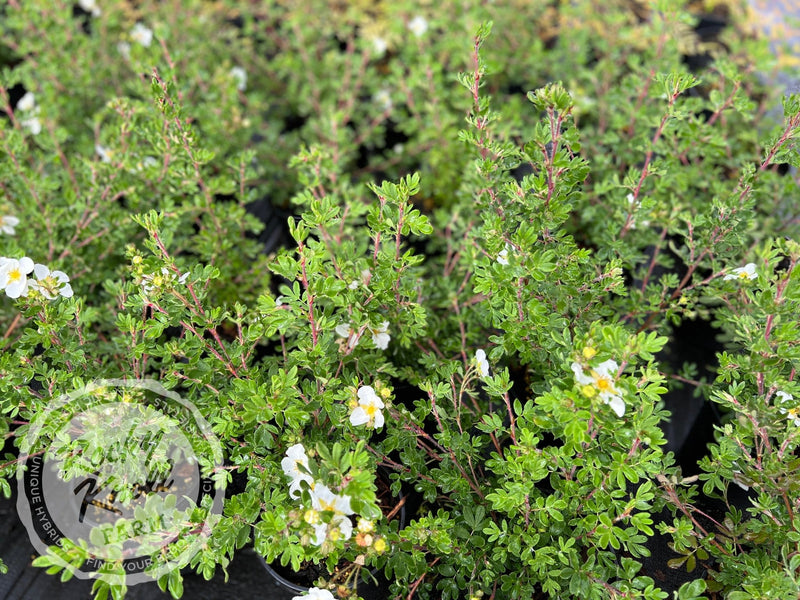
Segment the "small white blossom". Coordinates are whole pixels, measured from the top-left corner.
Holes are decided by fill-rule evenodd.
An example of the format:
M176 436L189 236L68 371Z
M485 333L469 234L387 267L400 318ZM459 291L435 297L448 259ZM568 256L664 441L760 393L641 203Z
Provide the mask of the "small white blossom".
M371 533L374 529L374 525L373 521L359 517L357 527L358 531L362 533Z
M416 37L420 37L425 34L429 27L428 22L425 18L420 15L416 15L408 24L408 28Z
M372 330L372 341L377 349L385 350L388 346L391 337L388 331L389 322L385 321L377 328Z
M144 47L148 47L151 45L153 37L153 31L141 23L136 23L130 33L131 39Z
M19 223L19 219L13 216L0 216L0 232L7 235L15 235L15 228Z
M17 103L16 108L20 113L20 125L29 131L34 135L38 135L42 129L41 123L37 116L39 111L35 101L35 95L31 92L27 92Z
M373 102L379 106L381 110L386 111L390 110L393 106L393 104L390 91L385 88L377 91L373 96Z
M247 81L248 75L244 68L239 66L235 66L230 69L230 74L232 78L236 81L237 86L236 86L239 91L245 91L247 86Z
M129 172L136 173L142 173L145 169L149 169L156 166L159 162L152 156L146 156L136 164Z
M796 406L789 408L781 408L779 409L782 414L786 415L788 420L796 426L800 427L800 407ZM781 405L782 404L795 400L792 395L783 391L776 392L776 396L780 401Z
M34 110L36 106L35 99L35 95L29 91L24 94L22 98L17 102L16 109L20 111L27 112Z
M347 516L337 514L333 517L329 526L327 536L332 539L335 535L337 540L338 539L348 540L352 536L353 528L351 520Z
M626 198L630 206L630 216L628 220L628 227L631 229L637 229L637 218L636 214L641 207L641 201L635 199L633 194L629 193ZM650 224L650 221L645 219L638 222L643 226L647 228Z
M303 445L298 443L287 449L285 458L282 459L281 466L284 472L290 479L289 494L291 498L295 499L299 497L302 489L301 483L306 482L313 491L315 485L312 477L308 471L309 467L309 460Z
M36 290L44 297L50 301L60 295L65 298L69 298L73 296L73 291L69 283L70 279L65 273L59 270L51 272L47 266L40 264L34 264L33 273L36 279L28 282L28 290Z
M106 163L110 163L112 158L113 152L107 148L99 144L95 144L95 150L97 154L101 159L102 162Z
M372 43L373 49L376 55L381 56L385 53L388 48L388 45L385 39L381 37L376 37L372 39Z
M475 356L475 361L477 365L478 372L481 377L485 377L489 375L489 364L486 358L485 350L481 349L477 349Z
M34 265L33 261L29 257L24 257L20 259L2 258L0 261L0 289L4 289L8 297L13 298L18 298L27 292L27 275L33 271Z
M325 485L320 483L315 486L311 493L312 506L315 510L322 511L328 511L343 515L351 515L353 512L350 502L350 496L342 494L336 494Z
M355 426L364 425L373 428L378 428L384 426L384 417L381 411L385 405L371 386L363 386L358 389L358 405L353 411L350 416L350 423Z
M506 243L504 249L499 252L497 258L496 256L496 261L503 266L507 266L509 263L509 252L514 253L514 248L510 243Z
M335 599L331 592L327 590L314 587L309 589L307 594L300 596L294 596L291 600L335 600Z
M617 416L622 417L625 411L625 404L619 392L614 385L614 378L619 368L615 360L606 360L595 368L590 370L588 376L584 371L582 366L576 362L572 363L571 368L575 376L576 382L581 385L584 394L590 396L597 394L602 401L610 406Z
M160 273L148 274L142 275L141 280L142 291L145 295L149 295L154 291L175 283L184 284L189 274L188 272L178 277L170 270L166 267L162 267Z
M354 290L358 288L359 284L358 280L354 280L347 286L349 290ZM340 325L341 326L337 326L337 334L338 332L338 328L342 326ZM345 336L342 337L346 337L347 333Z
M285 474L291 478L295 478L308 475L309 460L303 445L299 443L293 445L286 450L285 457L281 462L281 466ZM299 469L302 466L304 470Z
M353 330L350 323L343 323L336 326L335 330L338 335L344 338L347 338L347 344L350 349L354 348L358 343L360 337L357 331Z
M724 277L724 280L734 280L738 279L742 280L747 279L752 280L757 277L755 265L754 263L747 263L744 267L736 268L729 274Z
M352 536L353 527L349 518L341 514L335 514L329 523L322 522L314 525L315 538L311 541L313 545L318 546L322 545L326 539L331 539L332 541L347 540Z
M100 16L101 12L97 5L96 0L78 0L78 3L82 10L88 13L92 14L92 16L96 17Z
M27 129L30 133L34 135L38 135L42 130L42 126L40 121L36 116L21 119L20 123L23 128Z

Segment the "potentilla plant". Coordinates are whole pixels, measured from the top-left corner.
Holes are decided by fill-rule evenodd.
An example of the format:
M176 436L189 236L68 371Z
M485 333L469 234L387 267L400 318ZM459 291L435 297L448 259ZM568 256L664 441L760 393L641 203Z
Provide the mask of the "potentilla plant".
M17 450L57 399L96 379L156 380L209 426L200 437L219 440L224 460L201 462L202 485L225 493L224 507L206 524L199 517L215 511L208 501L186 508L178 537L152 555L163 563L203 533L203 543L180 564L209 578L249 544L273 567L318 568L304 598L354 598L374 577L387 577L394 598L702 598L788 598L799 593L800 545L796 441L800 437L797 383L797 151L800 99L785 98L782 124L759 119L773 99L750 72L750 63L767 64L766 52L733 28L718 47L691 34L692 17L671 1L625 7L587 0L553 6L548 2L345 3L276 1L261 3L125 3L10 3L0 10L9 42L0 88L0 278L3 351L0 355L0 431L6 441L0 486L7 497L21 465ZM686 385L722 409L722 422L696 477L684 477L664 448L665 392ZM713 323L723 346L710 379L695 365L666 362L677 325L699 319ZM185 473L127 485L123 480L91 506L113 512L144 495L155 505ZM289 211L284 246L267 254L256 240L262 226L247 210L265 197ZM675 558L661 567L691 570L694 581L669 591L642 564L658 535L670 538ZM96 557L77 541L50 548L35 563L67 578ZM95 570L94 595L122 597L126 590L125 542ZM74 463L95 458L45 427L44 446L63 448ZM175 598L182 596L181 570L155 576ZM681 56L704 55L708 65L691 73ZM733 489L746 495L744 508L733 501ZM93 538L115 530L104 522Z

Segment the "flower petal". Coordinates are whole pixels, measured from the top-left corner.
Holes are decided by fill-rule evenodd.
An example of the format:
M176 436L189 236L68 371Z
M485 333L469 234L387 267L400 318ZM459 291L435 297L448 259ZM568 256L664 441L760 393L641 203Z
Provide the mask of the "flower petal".
M620 396L612 396L607 402L612 409L617 415L618 417L622 417L624 415L626 407L624 402Z

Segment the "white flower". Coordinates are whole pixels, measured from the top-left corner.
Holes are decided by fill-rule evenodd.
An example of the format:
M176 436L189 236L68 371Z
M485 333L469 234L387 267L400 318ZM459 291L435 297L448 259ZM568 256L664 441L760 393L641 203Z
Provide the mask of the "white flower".
M18 298L26 293L27 289L27 275L33 271L34 265L33 261L29 257L24 257L20 259L3 258L0 264L0 289L4 289L8 297L13 298Z
M381 410L385 405L371 386L363 386L358 389L358 405L353 411L350 416L350 421L353 426L366 425L372 428L378 428L384 426L384 417Z
M376 37L372 39L373 50L378 56L382 56L386 52L388 45L385 39L381 37Z
M301 483L306 482L310 491L313 491L315 483L312 477L307 474L302 474L302 475L290 481L289 490L289 494L290 498L295 499L299 498L302 492L303 487Z
M373 96L373 102L379 106L383 111L387 111L391 109L393 105L391 94L389 90L385 88L377 91Z
M142 275L141 282L142 290L145 296L151 294L154 290L162 288L175 283L176 281L181 284L184 284L189 274L188 272L178 277L166 267L162 267L159 273Z
M295 499L299 497L302 489L301 482L307 482L312 492L315 486L313 479L308 471L309 467L309 461L304 446L298 443L290 447L286 452L286 457L282 459L281 466L285 474L291 479L289 489L289 494L291 498Z
M371 533L374 529L374 525L373 521L363 518L359 518L357 528L359 532L364 533Z
M31 111L36 107L35 99L35 95L30 91L25 93L21 99L17 102L16 109L20 111L27 112Z
M235 66L231 68L229 73L236 82L238 86L236 86L239 91L245 91L247 86L247 72L241 66Z
M613 411L620 417L624 416L625 404L619 392L614 385L614 378L619 368L615 360L606 360L595 368L590 370L590 374L586 375L581 365L576 362L572 363L571 368L575 376L576 382L582 386L583 393L588 396L598 395L603 402L610 405Z
M428 23L426 19L420 15L416 15L408 24L408 28L416 37L420 37L425 34L428 29Z
M353 528L351 520L346 516L337 514L331 519L331 523L329 524L327 536L335 541L338 539L348 540L352 536Z
M293 479L303 476L308 475L309 460L303 445L299 443L293 445L287 449L285 458L282 459L281 466L285 474ZM301 465L306 470L300 470Z
M800 407L796 406L791 408L781 408L779 409L782 414L786 415L788 420L796 426L800 427ZM776 397L780 400L781 404L795 400L791 394L781 391L776 392Z
M504 249L499 252L496 261L500 264L506 266L510 263L508 259L509 253L514 251L514 247L507 242Z
M358 280L354 280L347 286L349 290L356 290L359 284ZM339 330L339 328L342 325L338 325L336 329L338 334ZM349 334L344 334L346 335L342 337L347 337L345 336Z
M144 47L148 47L151 45L153 37L153 31L141 23L136 23L130 33L130 38Z
M724 277L724 280L733 280L738 279L742 280L747 279L754 280L757 276L754 263L747 263L744 267L736 268L729 274Z
M328 537L335 542L340 539L347 540L352 536L353 527L349 518L341 514L337 514L332 517L330 523L321 522L313 526L315 534L312 544L316 546L321 546Z
M475 361L477 365L479 375L482 377L485 377L489 375L489 364L486 359L486 355L484 349L480 349L476 351L475 357Z
M134 173L140 173L147 169L155 167L159 162L152 156L146 156L140 160L129 172Z
M347 338L347 343L348 347L352 349L358 344L359 338L358 332L352 329L350 323L343 323L336 326L335 330L338 335L342 337Z
M112 151L102 145L96 144L95 149L96 153L100 156L102 162L106 163L110 163L113 153Z
M46 299L51 300L60 295L65 298L69 298L73 296L73 291L69 283L70 279L65 273L59 270L51 272L47 266L39 264L35 264L33 270L34 275L36 279L29 282L28 285L29 290L35 290L42 294Z
M95 0L78 0L78 3L82 10L88 13L92 13L92 16L96 17L100 16L101 12L97 5Z
M21 119L20 123L22 127L28 130L32 135L37 135L41 132L42 128L40 120L36 117L29 117L27 118Z
M13 216L0 216L0 232L4 234L11 235L15 235L15 228L19 223L19 219Z
M335 600L335 599L331 592L327 590L322 589L315 587L309 589L307 594L300 596L294 596L291 600Z
M29 131L34 135L38 135L42 129L41 123L37 116L39 111L35 101L35 95L31 92L27 92L17 103L16 109L22 113L20 116L20 122L21 126Z
M354 514L350 504L350 496L335 494L325 484L317 484L311 492L312 507L316 510L321 511L330 511L342 515Z
M377 328L372 330L372 341L377 349L385 350L388 346L391 337L388 331L389 322L385 321Z

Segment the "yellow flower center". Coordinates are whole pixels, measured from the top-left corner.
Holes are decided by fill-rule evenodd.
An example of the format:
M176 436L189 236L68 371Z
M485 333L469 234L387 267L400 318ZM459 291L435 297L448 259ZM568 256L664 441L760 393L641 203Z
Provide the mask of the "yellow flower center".
M373 405L368 405L364 407L363 408L366 413L370 419L374 418L377 411L377 407Z
M745 271L743 271L739 273L738 276L740 279L747 279L749 278L749 274Z
M9 283L15 282L21 279L22 277L21 271L18 269L14 269L9 272Z
M598 391L603 392L613 392L614 390L613 383L609 377L601 375L595 372L591 372L594 380L594 385Z

